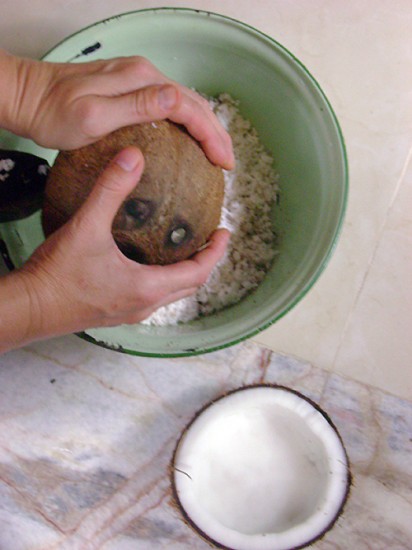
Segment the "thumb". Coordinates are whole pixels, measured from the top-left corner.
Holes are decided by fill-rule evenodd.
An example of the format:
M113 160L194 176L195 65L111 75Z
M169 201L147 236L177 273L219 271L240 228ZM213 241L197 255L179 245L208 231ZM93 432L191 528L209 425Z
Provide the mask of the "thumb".
M122 203L125 199L132 191L140 179L144 168L144 159L140 150L135 147L127 147L116 155L109 165L102 173L99 177L87 200L80 209L79 214L86 217L93 216L95 222L101 227L111 229L113 220Z
M181 93L177 86L170 84L153 85L142 88L121 96L95 98L95 102L99 102L102 112L109 115L101 118L99 129L102 136L120 127L129 125L135 123L145 123L168 118L180 105L182 100Z

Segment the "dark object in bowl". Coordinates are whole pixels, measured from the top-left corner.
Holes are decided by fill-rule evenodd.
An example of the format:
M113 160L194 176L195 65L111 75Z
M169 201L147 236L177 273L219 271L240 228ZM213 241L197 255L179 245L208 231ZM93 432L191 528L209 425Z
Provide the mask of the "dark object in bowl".
M10 150L0 150L0 222L9 222L25 218L29 216L41 208L43 198L43 194L49 169L47 161L34 155L23 152Z

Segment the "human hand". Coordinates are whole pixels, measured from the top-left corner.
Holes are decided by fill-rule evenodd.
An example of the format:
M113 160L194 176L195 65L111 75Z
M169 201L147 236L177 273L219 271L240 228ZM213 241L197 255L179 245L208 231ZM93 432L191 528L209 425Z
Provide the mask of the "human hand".
M197 93L169 79L144 57L132 57L103 60L86 63L49 63L8 56L8 62L13 61L17 66L14 73L18 75L8 115L10 130L32 139L41 146L57 149L74 149L92 143L110 132L127 125L167 118L186 127L190 134L199 141L210 161L227 169L233 168L234 160L230 136L223 128L205 100Z
M121 151L102 174L87 200L69 222L53 234L39 247L28 261L16 274L19 278L19 283L29 297L31 326L25 331L30 334L27 341L75 332L98 326L110 326L141 321L159 307L190 295L207 280L209 273L223 254L228 240L228 231L217 230L212 237L210 246L183 262L165 266L139 264L125 257L117 247L111 232L112 221L120 205L136 184L143 170L144 161L139 149L131 147Z

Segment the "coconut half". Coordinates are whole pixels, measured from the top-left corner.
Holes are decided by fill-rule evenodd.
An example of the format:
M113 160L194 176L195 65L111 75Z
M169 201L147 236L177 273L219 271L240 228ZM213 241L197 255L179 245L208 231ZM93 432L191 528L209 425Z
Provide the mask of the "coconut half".
M209 404L198 413L186 429L177 445L172 462L172 482L175 498L186 520L205 538L216 546L233 550L285 550L303 547L324 535L332 526L341 513L349 492L350 478L348 458L339 434L328 416L312 401L292 390L281 386L261 385L245 387L234 391Z

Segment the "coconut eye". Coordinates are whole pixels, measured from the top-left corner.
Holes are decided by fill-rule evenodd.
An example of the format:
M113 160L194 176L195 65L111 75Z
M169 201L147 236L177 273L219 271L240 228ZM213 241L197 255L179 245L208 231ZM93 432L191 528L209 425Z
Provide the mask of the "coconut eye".
M171 232L170 237L171 242L174 244L181 244L184 239L185 239L186 235L186 229L183 227L179 227Z
M186 223L180 223L173 226L168 235L167 242L169 246L177 247L188 241L191 237L192 234L190 229Z
M142 199L138 199L132 198L127 200L124 207L127 215L133 218L135 226L140 227L143 225L152 217L155 210L155 205L153 201Z

